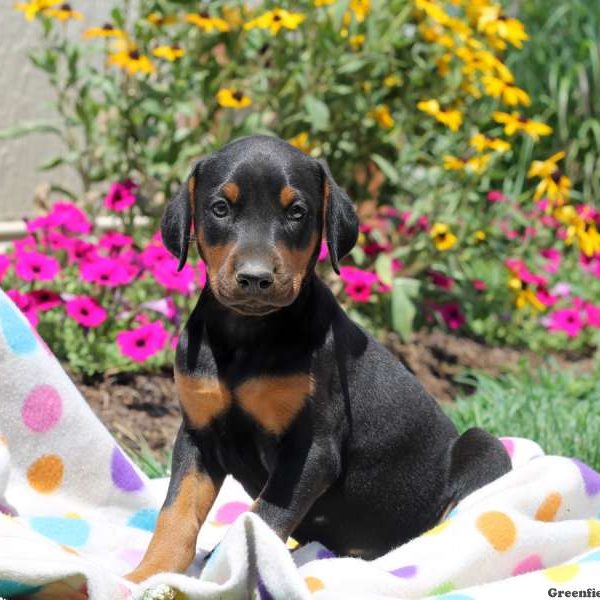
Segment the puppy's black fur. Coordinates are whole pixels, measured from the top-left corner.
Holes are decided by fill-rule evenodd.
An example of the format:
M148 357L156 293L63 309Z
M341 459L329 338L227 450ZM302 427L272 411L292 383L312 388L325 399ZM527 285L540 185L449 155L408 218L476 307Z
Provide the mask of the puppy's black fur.
M291 535L301 542L317 540L338 554L374 558L435 526L450 505L510 470L510 461L500 442L482 430L472 429L461 436L430 395L388 351L348 318L313 270L324 235L334 270L356 242L359 225L351 202L324 165L274 137L254 136L233 142L195 166L190 178L167 207L162 228L164 243L184 266L192 233L208 268L208 282L181 336L174 370L184 418L175 446L170 487L149 552L131 578L138 581L162 570L185 570L193 557L197 532L226 474L233 474L256 500L252 508L284 539Z

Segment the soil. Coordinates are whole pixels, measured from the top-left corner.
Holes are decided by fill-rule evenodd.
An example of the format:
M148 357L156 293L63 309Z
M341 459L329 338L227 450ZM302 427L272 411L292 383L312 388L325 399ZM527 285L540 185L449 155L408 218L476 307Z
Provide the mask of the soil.
M118 440L128 448L139 451L147 445L158 456L162 458L171 447L180 422L180 415L171 372L109 375L92 382L85 382L75 375L74 380L94 411ZM416 376L428 391L441 402L450 402L459 394L468 394L474 389L467 383L457 381L456 377L468 370L475 370L496 376L516 368L522 358L534 367L543 361L543 357L530 352L524 352L508 348L494 348L470 339L459 338L440 331L420 331L410 343L403 343L395 334L389 333L384 342ZM584 370L591 368L591 359L577 357L555 356L557 363L565 366L574 365Z

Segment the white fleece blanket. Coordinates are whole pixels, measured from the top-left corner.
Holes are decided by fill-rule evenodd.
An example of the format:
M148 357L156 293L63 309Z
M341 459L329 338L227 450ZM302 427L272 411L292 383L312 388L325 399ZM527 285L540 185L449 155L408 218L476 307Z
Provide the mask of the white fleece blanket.
M181 598L338 599L416 598L434 596L452 600L567 597L564 592L591 588L600 593L600 475L577 459L548 456L532 441L513 438L502 439L513 459L513 471L465 499L441 525L373 562L337 557L316 542L291 553L258 517L245 512L251 502L237 482L228 479L199 536L197 559L188 575L159 574L137 587L120 577L137 565L148 542L166 489L167 480L149 481L125 455L87 405L50 352L8 298L0 290L0 597L69 600L117 600L129 598ZM206 553L220 542L208 561Z

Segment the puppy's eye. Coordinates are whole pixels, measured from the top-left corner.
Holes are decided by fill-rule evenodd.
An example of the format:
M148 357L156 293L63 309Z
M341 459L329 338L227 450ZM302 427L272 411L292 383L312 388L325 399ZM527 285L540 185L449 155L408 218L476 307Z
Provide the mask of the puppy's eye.
M306 215L308 211L301 203L296 203L291 206L287 212L287 217L289 220L296 221L302 220Z
M228 216L230 209L229 205L226 201L222 200L218 200L211 205L211 210L216 217L221 218Z

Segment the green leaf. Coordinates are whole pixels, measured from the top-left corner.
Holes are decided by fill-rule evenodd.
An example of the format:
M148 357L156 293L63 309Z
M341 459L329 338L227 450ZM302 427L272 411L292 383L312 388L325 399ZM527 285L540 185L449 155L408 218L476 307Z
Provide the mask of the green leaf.
M397 170L389 161L378 154L372 154L371 158L381 170L388 179L392 184L400 184L400 176Z
M61 136L60 128L48 122L24 122L7 129L0 131L0 140L5 139L16 139L28 135L38 133L50 133Z
M381 282L387 285L392 285L393 281L392 255L388 253L380 253L377 258L375 262L375 270Z
M307 95L304 100L305 108L312 126L312 129L316 131L321 131L326 130L329 124L330 114L329 110L326 104L312 95Z
M394 329L401 337L405 342L409 339L413 329L413 325L416 312L414 301L418 295L420 284L419 280L406 278L397 278L393 280L391 307L392 307L392 325Z

